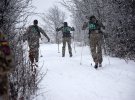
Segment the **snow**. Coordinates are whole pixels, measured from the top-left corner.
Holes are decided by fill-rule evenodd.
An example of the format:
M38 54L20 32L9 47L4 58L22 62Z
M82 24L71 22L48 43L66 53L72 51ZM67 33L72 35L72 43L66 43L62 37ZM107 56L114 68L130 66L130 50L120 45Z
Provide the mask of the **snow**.
M61 53L62 52L58 53L58 49L56 44L41 44L40 47L40 55L43 55L43 57L40 57L39 66L42 66L44 62L43 70L41 71L46 72L48 69L47 74L41 82L39 86L39 90L35 99L33 100L135 100L135 94L134 96L135 90L135 62L129 60L127 64L125 61L118 58L114 58L106 56L103 57L104 61L103 62L103 68L98 69L98 70L94 69L93 65L94 65L93 61L91 57L90 51L88 46L83 47L76 47L76 54L73 47L73 57L71 58L69 57L68 50L66 50L66 54L65 58L61 57ZM62 45L61 44L60 47L60 51L62 47ZM81 57L81 51L82 53L82 60Z

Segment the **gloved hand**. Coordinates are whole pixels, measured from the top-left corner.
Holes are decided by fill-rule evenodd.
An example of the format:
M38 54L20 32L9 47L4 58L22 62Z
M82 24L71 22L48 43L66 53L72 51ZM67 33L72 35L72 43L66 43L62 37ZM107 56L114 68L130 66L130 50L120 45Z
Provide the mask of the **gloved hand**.
M76 28L72 27L72 31L75 31L75 29Z
M57 33L58 32L58 28L56 28Z
M43 40L43 38L39 38L42 40Z
M27 40L23 38L23 42L25 42Z
M87 22L84 22L83 27L82 25L82 30L85 30L87 27Z
M104 31L105 30L105 26L103 26Z

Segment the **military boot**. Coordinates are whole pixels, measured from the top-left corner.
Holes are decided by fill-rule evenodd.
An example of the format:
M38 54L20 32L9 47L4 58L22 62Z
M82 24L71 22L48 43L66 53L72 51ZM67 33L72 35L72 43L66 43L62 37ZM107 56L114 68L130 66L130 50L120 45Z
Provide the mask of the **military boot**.
M98 63L95 63L95 64L94 68L97 69L98 67Z
M72 57L72 53L70 53L70 57Z
M102 64L99 64L99 67L102 67Z
M65 57L65 47L63 47L62 50L62 57Z
M62 53L62 57L65 57L64 53L63 55Z

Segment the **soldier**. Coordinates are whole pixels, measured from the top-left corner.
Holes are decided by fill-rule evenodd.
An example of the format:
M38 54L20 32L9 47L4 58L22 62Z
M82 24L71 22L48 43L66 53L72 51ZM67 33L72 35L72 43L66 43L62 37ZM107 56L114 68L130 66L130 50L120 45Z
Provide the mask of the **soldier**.
M71 35L70 31L74 31L74 30L73 26L71 29L70 25L69 27L67 22L64 22L64 26L60 27L61 28L56 28L56 31L62 31L63 35L63 42L62 53L62 57L65 57L65 52L66 42L68 44L68 48L70 57L72 57L72 53L71 42Z
M12 68L13 70L13 60L12 58L10 49L8 41L6 39L5 33L4 35L2 31L0 31L0 100L9 100L9 95L8 90L9 92L8 88L9 86L8 79L8 75L11 70Z
M102 23L101 23L97 20L95 16L91 16L89 19L89 21L84 23L84 24L82 28L84 31L88 26L89 32L89 37L90 43L90 47L92 55L92 57L95 63L95 66L94 66L96 70L98 67L102 67L102 60L103 62L102 53L101 43L102 41L102 33L101 28L105 29L105 28Z
M38 20L34 20L33 24L35 24L30 26L29 26L27 30L26 29L26 33L23 35L23 39L24 41L27 40L28 41L29 49L30 47L29 52L29 56L31 63L34 63L34 59L37 63L38 61L39 57L38 59L39 55L39 38L41 38L41 34L39 33L42 33L48 40L49 43L50 41L50 39L44 31L43 29L38 26Z

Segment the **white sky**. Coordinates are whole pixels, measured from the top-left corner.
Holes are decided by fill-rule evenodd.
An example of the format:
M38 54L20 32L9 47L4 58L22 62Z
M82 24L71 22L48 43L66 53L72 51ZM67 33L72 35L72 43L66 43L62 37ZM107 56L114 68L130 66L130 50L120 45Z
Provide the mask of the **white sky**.
M33 0L33 5L37 7L37 10L35 11L41 12L45 12L43 11L47 10L55 4L59 4L58 3L59 0Z
M43 13L47 12L49 8L53 7L53 5L58 5L61 10L62 8L62 11L66 12L66 18L68 18L64 21L68 21L70 25L70 14L69 13L59 2L63 0L33 0L32 6L33 4L36 8L34 11L34 12L39 13ZM42 25L43 25L41 18L36 15L33 16L32 15L29 21L29 24L33 24L32 23L34 19L38 19L39 20L39 24Z

